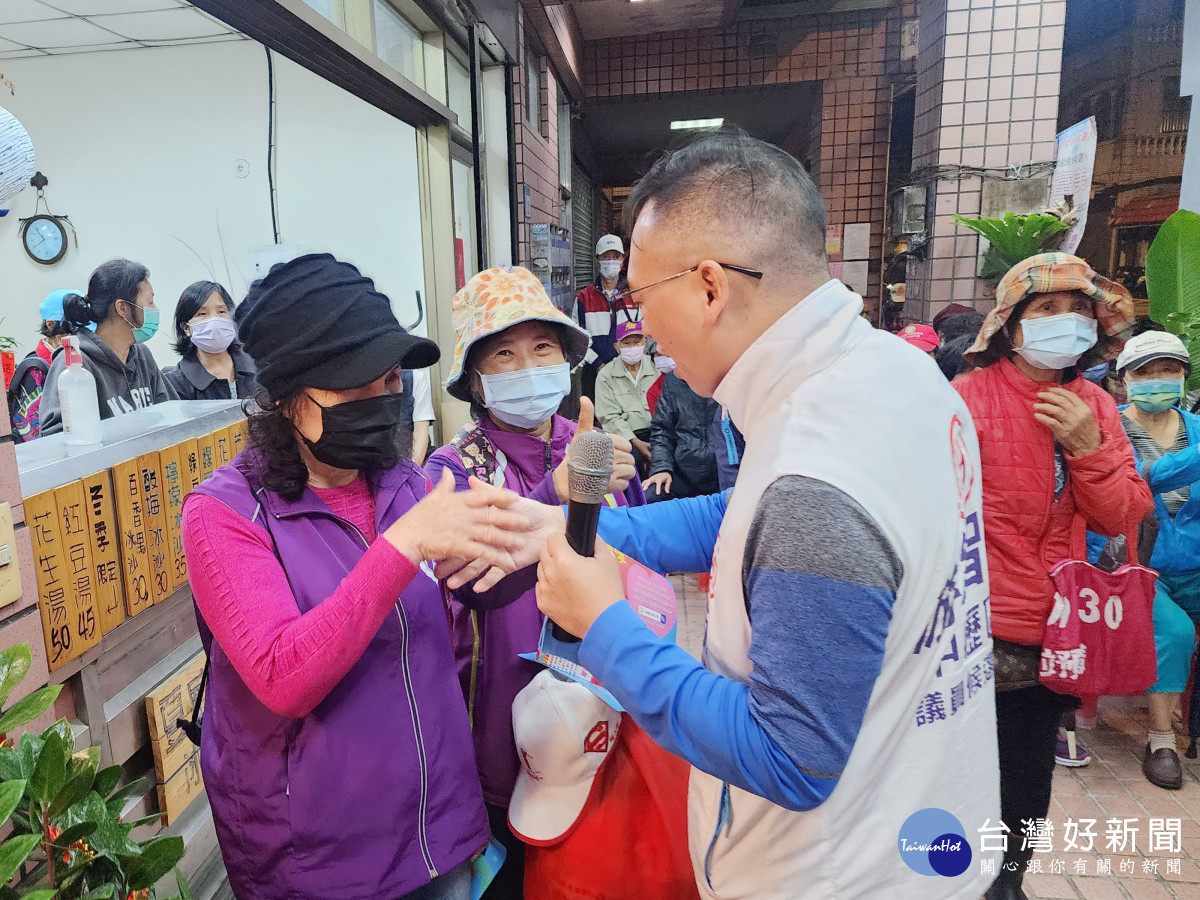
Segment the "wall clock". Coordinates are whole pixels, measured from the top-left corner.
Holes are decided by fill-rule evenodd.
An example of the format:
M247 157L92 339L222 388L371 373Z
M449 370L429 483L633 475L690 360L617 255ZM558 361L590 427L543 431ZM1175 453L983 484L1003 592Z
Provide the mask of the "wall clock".
M35 262L45 265L55 264L64 257L67 249L67 235L64 227L57 217L46 214L39 214L23 220L21 238L25 252Z
M36 172L30 180L30 184L37 189L37 201L33 216L20 219L21 226L20 235L24 250L34 262L44 265L52 265L58 262L64 257L67 250L67 236L64 224L71 226L73 233L74 228L68 217L51 213L43 192L49 181L41 172Z

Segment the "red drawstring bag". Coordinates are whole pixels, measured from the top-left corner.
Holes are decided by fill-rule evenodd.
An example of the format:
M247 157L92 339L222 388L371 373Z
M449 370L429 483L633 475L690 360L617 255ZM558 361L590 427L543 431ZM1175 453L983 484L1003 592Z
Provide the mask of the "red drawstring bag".
M1158 680L1153 623L1153 609L1157 572L1136 562L1136 542L1131 534L1126 536L1128 563L1109 573L1082 559L1064 560L1049 572L1056 589L1055 602L1047 622L1040 665L1040 682L1055 692L1077 696L1131 695L1143 692ZM1079 532L1085 530L1080 519Z
M660 747L624 713L613 750L600 767L586 803L575 824L564 836L548 845L526 845L524 896L538 900L699 900L688 848L687 799L690 765Z

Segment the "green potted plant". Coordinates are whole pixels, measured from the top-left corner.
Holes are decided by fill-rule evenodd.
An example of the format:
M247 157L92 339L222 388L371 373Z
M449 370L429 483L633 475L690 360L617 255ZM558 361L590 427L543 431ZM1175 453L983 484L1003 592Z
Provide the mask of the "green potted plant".
M1192 359L1192 372L1188 384L1188 390L1200 389L1200 214L1180 209L1161 226L1147 253L1146 274L1150 315L1153 320L1181 339L1188 348Z
M0 369L3 373L3 381L5 389L9 387L16 368L16 359L15 352L19 346L15 338L10 336L0 335ZM0 325L3 324L4 319L0 319Z
M1057 244L1074 223L1077 217L1074 211L1060 203L1037 212L1019 215L1010 212L999 218L982 216L970 218L959 215L953 216L958 223L976 232L989 242L983 256L980 277L994 288L1011 267L1030 257L1057 248Z
M11 823L11 833L0 846L0 884L8 884L20 873L15 886L0 887L0 900L157 900L154 884L174 869L178 891L171 900L191 900L187 885L176 866L185 851L181 836L158 837L142 842L131 839L132 830L157 819L157 815L130 822L121 822L123 803L143 786L140 781L119 787L123 772L120 766L99 767L100 748L93 746L76 751L74 735L66 720L59 720L40 734L24 733L14 739L13 732L50 709L62 687L54 685L40 689L0 712L0 824ZM21 644L0 652L0 708L29 670L31 657L28 645Z

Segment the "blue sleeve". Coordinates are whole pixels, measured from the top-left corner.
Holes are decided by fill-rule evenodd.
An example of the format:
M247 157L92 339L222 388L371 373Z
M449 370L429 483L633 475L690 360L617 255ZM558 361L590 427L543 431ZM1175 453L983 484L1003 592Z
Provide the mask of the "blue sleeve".
M1200 445L1193 445L1181 451L1167 454L1152 462L1138 462L1138 471L1149 485L1152 493L1159 494L1190 486L1200 480Z
M599 519L598 535L604 542L658 572L706 572L710 570L714 545L728 502L729 490L720 494L682 499L636 507L602 508Z
M626 603L614 605L598 618L582 641L580 659L658 743L707 773L794 811L815 808L831 794L854 746L882 661L895 597L903 572L893 549L869 515L848 496L827 484L791 476L777 481L761 500L747 542L744 584L752 628L749 684L711 673L681 648L655 638Z

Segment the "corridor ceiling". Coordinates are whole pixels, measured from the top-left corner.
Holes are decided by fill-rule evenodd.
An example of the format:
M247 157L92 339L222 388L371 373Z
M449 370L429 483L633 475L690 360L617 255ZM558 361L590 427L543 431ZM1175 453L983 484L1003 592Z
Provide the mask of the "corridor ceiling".
M580 123L595 151L597 174L603 187L628 186L644 173L661 152L687 142L696 132L671 131L670 124L673 120L724 118L726 124L738 125L756 138L782 145L810 116L818 120L822 95L819 83L798 83L729 90L689 92L587 103L579 111Z
M0 59L115 50L242 39L234 29L200 11L184 0L0 0Z
M893 5L896 0L568 0L567 4L575 15L585 40L591 40L635 36L684 30L726 27L737 18L788 18L799 16L841 13Z

